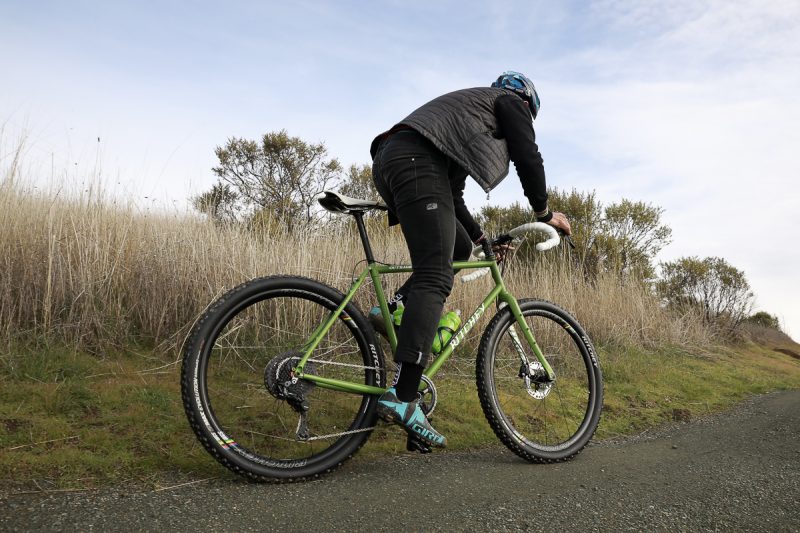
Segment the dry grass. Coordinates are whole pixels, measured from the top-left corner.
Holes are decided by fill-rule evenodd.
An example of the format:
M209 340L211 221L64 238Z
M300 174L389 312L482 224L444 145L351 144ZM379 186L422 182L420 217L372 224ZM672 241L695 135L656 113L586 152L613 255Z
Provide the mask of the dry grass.
M126 479L150 480L171 469L202 478L223 473L199 445L183 419L175 352L193 322L207 304L228 289L250 278L281 273L307 275L345 291L363 254L355 232L344 223L331 223L320 234L290 237L271 227L256 234L217 227L191 214L169 214L145 211L115 202L97 189L71 194L55 190L41 192L19 180L17 153L5 158L0 152L0 186L0 339L8 345L0 353L0 480L13 480L27 491L47 479L50 487L72 489ZM748 393L799 386L798 361L769 349L749 348L747 352L719 353L699 320L669 315L645 286L605 275L590 283L567 271L565 258L557 250L525 263L523 248L505 276L514 295L552 300L576 315L600 349L606 387L605 413L597 438L626 434L663 422L720 409ZM436 422L458 449L497 442L481 415L474 387L474 347L482 329L479 324L441 375L442 406ZM369 227L376 255L385 262L407 262L401 234L373 220ZM447 307L471 311L488 291L490 278L467 284L457 283ZM391 428L378 431L362 455L401 451L405 441ZM371 306L375 297L366 288L356 301L363 311ZM402 275L387 278L387 290L401 283ZM100 360L84 352L109 354ZM52 344L44 349L29 345Z
M791 337L779 330L745 322L742 327L742 336L753 343L800 360L800 344L796 343Z
M706 345L709 341L708 333L699 321L690 316L677 316L666 311L646 285L635 281L622 281L614 274L606 273L591 281L585 280L564 266L569 262L555 253L544 262L532 265L518 265L508 276L512 291L516 294L527 294L555 302L572 313L585 327L596 344L606 345L632 346L652 349L669 345L680 346Z
M266 228L257 234L217 226L194 215L145 211L111 201L99 188L71 195L60 191L40 192L19 181L17 158L7 158L0 194L0 339L57 342L94 351L140 344L175 348L206 305L224 291L253 277L278 274L308 275L345 291L363 253L354 230L342 222L327 224L317 235L287 236L277 228ZM606 276L587 284L559 266L565 263L556 252L527 267L520 260L507 277L515 295L553 300L575 314L599 344L644 346L702 344L708 341L703 330L692 320L669 316L645 287ZM372 221L370 231L377 257L386 262L406 262L405 246L399 231L386 229L379 221ZM491 281L487 278L467 285L457 284L448 307L472 310L485 294ZM368 308L374 300L368 289L357 300L362 309ZM389 289L400 283L399 276L386 282Z

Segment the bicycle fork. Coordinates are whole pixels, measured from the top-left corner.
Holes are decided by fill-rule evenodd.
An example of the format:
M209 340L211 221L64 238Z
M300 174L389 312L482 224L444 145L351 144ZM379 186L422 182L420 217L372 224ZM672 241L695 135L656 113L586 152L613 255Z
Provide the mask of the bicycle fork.
M556 378L555 374L546 359L522 315L518 305L515 301L511 304L501 300L496 307L500 310L508 305L516 322L508 327L512 345L520 359L519 377L523 380L527 393L536 399L542 399L547 396ZM517 326L521 327L524 336L537 360L530 361L525 351L523 343L516 330Z

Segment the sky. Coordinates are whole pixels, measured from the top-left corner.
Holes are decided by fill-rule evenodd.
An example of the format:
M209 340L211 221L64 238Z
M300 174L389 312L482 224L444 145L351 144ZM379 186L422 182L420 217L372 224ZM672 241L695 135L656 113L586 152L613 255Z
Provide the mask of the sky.
M24 171L30 179L81 184L100 175L110 192L140 203L187 209L187 198L211 187L215 148L233 136L254 139L281 128L309 142L321 142L345 165L369 163L370 140L425 102L450 90L486 85L507 69L522 71L535 81L543 104L534 126L550 186L596 192L600 201L639 200L664 208L663 221L673 229L673 242L659 254L660 261L686 256L719 256L745 272L756 296L756 308L777 315L791 335L800 336L800 240L800 157L800 3L795 0L548 1L248 1L208 2L77 0L71 2L6 0L0 3L0 140L7 148L25 137ZM506 205L523 197L514 171L491 195L488 203ZM486 195L473 183L467 187L467 203L475 212L487 203Z

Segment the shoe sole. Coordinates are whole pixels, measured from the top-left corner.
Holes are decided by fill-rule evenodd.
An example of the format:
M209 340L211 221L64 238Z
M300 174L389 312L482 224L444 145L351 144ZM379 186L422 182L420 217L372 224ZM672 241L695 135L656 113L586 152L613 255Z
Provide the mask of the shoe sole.
M382 336L386 341L389 341L389 337L382 316L370 315L369 319L372 326L375 332ZM399 326L394 326L395 333L396 337L399 333Z

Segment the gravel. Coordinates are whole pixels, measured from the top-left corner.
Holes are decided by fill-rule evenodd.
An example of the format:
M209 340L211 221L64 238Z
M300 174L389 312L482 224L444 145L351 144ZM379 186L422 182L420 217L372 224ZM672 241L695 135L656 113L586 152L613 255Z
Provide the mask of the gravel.
M377 460L352 462L336 472L316 481L290 485L258 485L227 477L221 466L220 477L157 491L124 485L82 493L0 494L0 531L149 531L158 530L191 531L206 527L227 531L312 530L335 531L565 531L800 531L800 390L755 397L722 414L665 427L633 437L591 445L572 462L553 465L530 465L500 447L471 452L441 452L428 455L406 454Z

